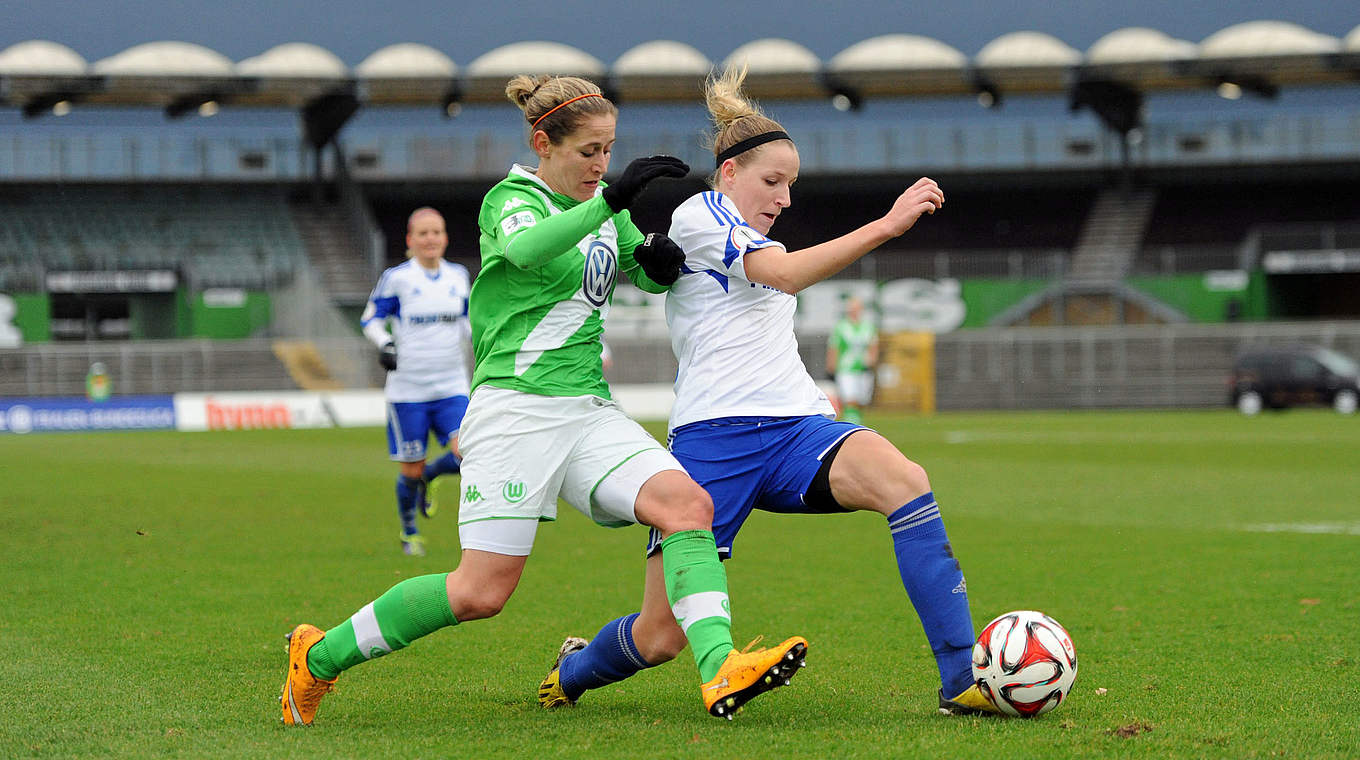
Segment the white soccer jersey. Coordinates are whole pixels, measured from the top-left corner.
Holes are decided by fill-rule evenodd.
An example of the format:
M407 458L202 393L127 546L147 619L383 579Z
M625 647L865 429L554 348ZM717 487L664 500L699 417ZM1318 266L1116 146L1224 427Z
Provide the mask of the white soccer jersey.
M769 247L784 247L746 224L731 199L713 190L690 197L674 211L669 236L686 252L681 276L667 294L666 312L673 350L680 366L675 386L676 399L670 420L671 430L696 421L733 416L793 416L834 414L834 409L807 371L798 352L794 328L796 297L746 279L743 256L749 251Z
M389 340L385 323L391 323L390 337L397 346L397 370L387 373L385 396L390 402L425 402L469 393L469 375L466 358L470 335L467 317L467 301L471 283L468 271L464 265L441 261L438 273L429 273L412 259L384 271L372 294L361 319L365 335L379 347Z

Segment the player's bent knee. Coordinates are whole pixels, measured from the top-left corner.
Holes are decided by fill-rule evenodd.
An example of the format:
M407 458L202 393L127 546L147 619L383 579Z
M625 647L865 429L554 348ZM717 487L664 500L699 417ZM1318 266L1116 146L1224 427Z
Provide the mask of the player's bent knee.
M901 477L913 491L924 493L931 490L928 474L922 466L909 459L902 457L902 463L899 467Z
M887 475L887 480L917 495L923 494L931 490L928 474L922 466L908 458L889 441L880 435L876 435L871 439L872 455L868 458L867 465Z
M649 665L658 665L675 659L684 649L688 643L682 631L677 627L671 632L667 632L665 636L650 642L646 648L639 646L639 653Z
M682 497L677 499L672 511L674 518L675 527L673 532L683 530L706 530L711 528L713 517L713 502L705 490L695 484Z
M469 575L462 575L456 570L450 576L447 590L450 609L456 619L461 622L490 618L500 613L514 589L513 585L506 586Z
M652 520L649 524L661 531L665 535L687 530L710 530L713 518L713 503L707 492L695 482L689 480L687 485L670 491L661 499L652 512Z
M460 622L492 618L501 612L507 600L505 596L497 593L475 592L463 594L456 600L450 600L450 606L455 618Z
M639 654L649 665L654 666L673 660L684 650L688 643L683 631L671 617L664 623L656 626L635 624L633 631L634 635L634 642Z

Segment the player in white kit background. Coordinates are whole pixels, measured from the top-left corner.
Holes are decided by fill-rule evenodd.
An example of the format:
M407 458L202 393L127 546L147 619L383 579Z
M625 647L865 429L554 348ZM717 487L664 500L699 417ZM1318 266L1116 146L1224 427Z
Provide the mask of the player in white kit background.
M467 316L471 279L465 266L443 260L448 241L444 218L435 208L423 207L409 215L407 236L408 260L383 272L360 321L365 335L379 348L379 362L388 370L385 387L389 457L400 464L396 493L403 551L410 555L425 555L425 544L416 524L417 511L430 518L437 505L431 490L438 476L460 472L458 434L468 402L470 372L468 365L470 331ZM449 450L433 462L426 464L429 434Z
M752 509L799 514L872 510L886 516L901 580L922 622L941 675L938 709L951 714L995 711L971 682L971 649L975 640L963 576L952 552L926 472L873 430L834 419L834 408L803 366L794 331L795 293L834 274L944 206L944 194L933 180L922 178L901 194L883 217L845 235L802 250L790 251L768 235L779 215L792 204L790 190L799 173L799 154L790 136L741 94L745 70L729 71L706 86L706 101L716 128L713 138L716 170L708 182L713 189L693 196L676 208L668 235L685 252L680 276L667 295L666 308L672 346L679 365L670 429L672 454L714 499L713 531L720 556L731 557L735 536ZM635 621L632 641L602 635L562 661L566 697L574 701L584 693L675 657L685 644L665 605L644 603L642 610L619 621ZM610 670L575 668L576 658L621 663ZM645 662L612 653L650 652Z

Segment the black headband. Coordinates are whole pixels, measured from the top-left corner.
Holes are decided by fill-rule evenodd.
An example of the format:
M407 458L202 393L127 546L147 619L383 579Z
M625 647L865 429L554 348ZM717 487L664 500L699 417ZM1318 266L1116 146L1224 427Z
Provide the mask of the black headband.
M787 133L781 130L777 130L759 134L741 141L724 150L716 156L716 162L718 169L727 160L768 142L783 139L791 139Z

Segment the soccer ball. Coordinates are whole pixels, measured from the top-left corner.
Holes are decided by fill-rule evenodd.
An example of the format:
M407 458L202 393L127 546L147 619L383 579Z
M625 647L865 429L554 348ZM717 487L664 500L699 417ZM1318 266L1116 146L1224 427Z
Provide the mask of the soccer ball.
M982 631L972 652L972 674L982 694L1005 715L1029 718L1051 711L1064 701L1075 680L1078 664L1073 644L1067 631L1054 619L1038 611L1012 611L995 618Z

